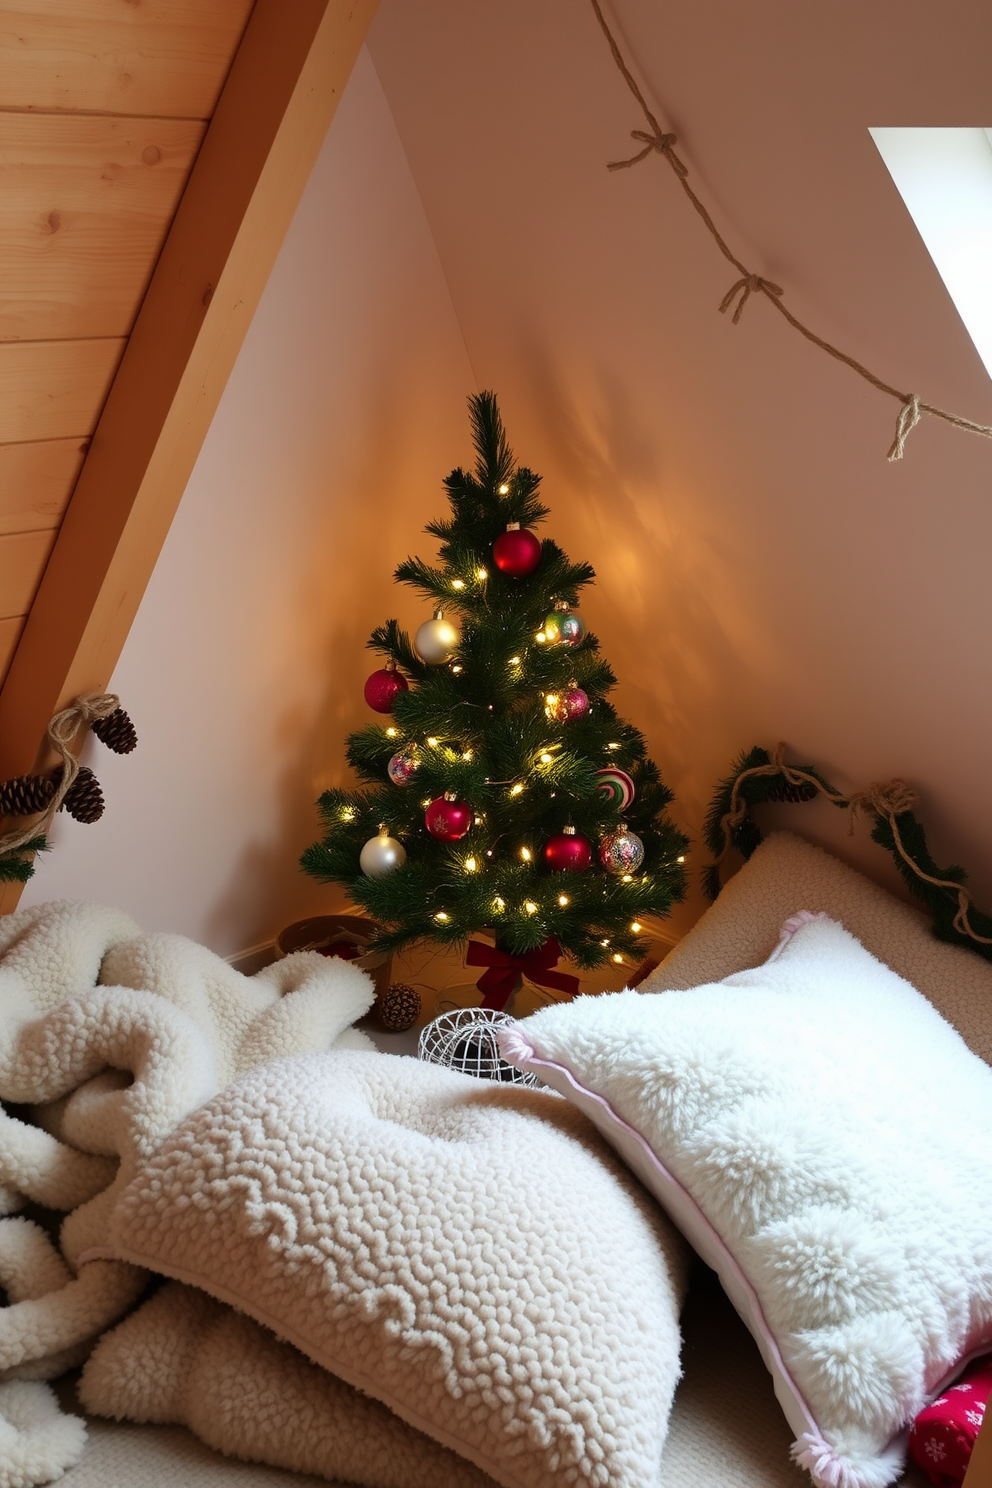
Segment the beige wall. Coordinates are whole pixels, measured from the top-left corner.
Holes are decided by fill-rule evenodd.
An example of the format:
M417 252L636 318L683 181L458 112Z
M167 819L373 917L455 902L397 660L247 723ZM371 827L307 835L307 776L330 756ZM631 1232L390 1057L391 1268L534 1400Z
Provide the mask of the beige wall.
M393 566L416 547L420 527L437 504L441 476L469 451L464 397L474 389L466 353L408 165L368 56L363 53L281 253L111 684L132 713L142 740L138 752L122 759L91 743L87 755L103 783L109 806L101 823L87 827L59 817L52 856L41 861L21 904L67 895L120 904L147 927L179 930L227 954L262 942L290 920L323 907L329 894L299 873L295 860L316 833L315 797L328 782L342 778L344 736L369 717L360 689L375 662L363 646L372 626L395 612L419 621L419 608L390 584Z
M903 464L885 463L898 406L798 338L768 307L752 300L737 328L715 310L734 278L660 159L611 175L603 162L633 152L628 132L643 123L610 59L587 0L384 0L369 45L402 135L481 385L497 388L517 452L544 474L552 531L574 555L594 558L600 578L585 607L620 678L618 706L645 730L694 836L715 782L741 747L783 739L847 788L900 773L918 783L935 854L968 865L985 906L992 906L992 693L989 676L992 444L930 422L915 431ZM869 138L871 124L989 124L992 11L985 0L833 0L829 6L794 0L701 0L681 6L614 0L609 9L720 225L754 269L785 286L793 310L888 379L973 418L992 423L991 385ZM837 811L782 807L782 820L850 846ZM863 856L885 880L887 860L866 841Z

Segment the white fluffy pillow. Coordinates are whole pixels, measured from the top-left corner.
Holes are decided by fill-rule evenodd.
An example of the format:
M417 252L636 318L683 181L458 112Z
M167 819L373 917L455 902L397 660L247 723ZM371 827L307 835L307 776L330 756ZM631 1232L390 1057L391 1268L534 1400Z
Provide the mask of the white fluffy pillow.
M237 1306L339 1377L385 1403L406 1421L475 1463L506 1488L580 1484L595 1488L656 1488L678 1368L678 1310L684 1290L685 1251L678 1234L580 1113L552 1094L484 1082L414 1060L382 1054L345 1052L275 1060L237 1081L181 1123L129 1185L112 1220L113 1251Z
M536 1072L585 1111L620 1151L712 1266L756 1338L797 1441L792 1453L822 1488L882 1488L902 1471L905 1426L969 1355L992 1345L992 1072L914 988L876 960L836 922L803 913L788 922L769 962L711 985L647 996L629 991L542 1010L501 1037L503 1052L513 1063Z

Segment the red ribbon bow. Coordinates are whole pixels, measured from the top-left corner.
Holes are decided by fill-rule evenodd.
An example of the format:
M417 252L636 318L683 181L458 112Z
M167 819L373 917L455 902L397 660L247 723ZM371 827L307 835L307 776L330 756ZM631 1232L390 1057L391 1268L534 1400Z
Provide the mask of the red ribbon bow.
M515 957L497 948L481 942L469 941L465 963L474 966L484 966L488 968L478 980L477 985L484 995L482 1007L494 1010L503 1010L514 987L518 974L524 974L540 985L562 991L570 998L578 992L579 982L577 977L552 970L562 954L560 945L554 937L549 937L540 947L524 955Z

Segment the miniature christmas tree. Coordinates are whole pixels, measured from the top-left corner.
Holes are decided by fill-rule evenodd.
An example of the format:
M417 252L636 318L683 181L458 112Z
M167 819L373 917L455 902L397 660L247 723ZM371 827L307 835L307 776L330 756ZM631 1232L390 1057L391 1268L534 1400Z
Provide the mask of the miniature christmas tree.
M367 789L326 791L318 804L327 835L304 852L301 866L320 881L339 883L383 927L376 944L391 951L424 939L450 946L488 930L502 954L550 967L562 952L585 970L610 960L632 964L644 954L641 917L664 914L684 895L686 839L665 814L671 797L637 730L621 719L606 697L617 680L576 610L580 590L596 577L589 563L573 564L552 540L539 541L531 529L549 514L538 498L539 476L515 463L491 392L469 400L478 460L473 474L457 468L445 481L452 516L425 529L441 542L437 567L411 557L397 567L395 579L418 589L435 607L412 641L392 619L375 631L368 643L387 663L366 682L365 701L388 719L350 735L347 759Z

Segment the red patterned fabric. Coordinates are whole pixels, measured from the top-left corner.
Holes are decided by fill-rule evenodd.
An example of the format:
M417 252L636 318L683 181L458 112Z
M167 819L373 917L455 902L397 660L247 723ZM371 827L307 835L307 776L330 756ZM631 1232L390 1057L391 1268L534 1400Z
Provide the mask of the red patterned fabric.
M985 1355L968 1366L957 1383L951 1386L936 1400L917 1415L910 1432L909 1447L914 1462L927 1473L933 1488L960 1488L992 1391L992 1355Z

